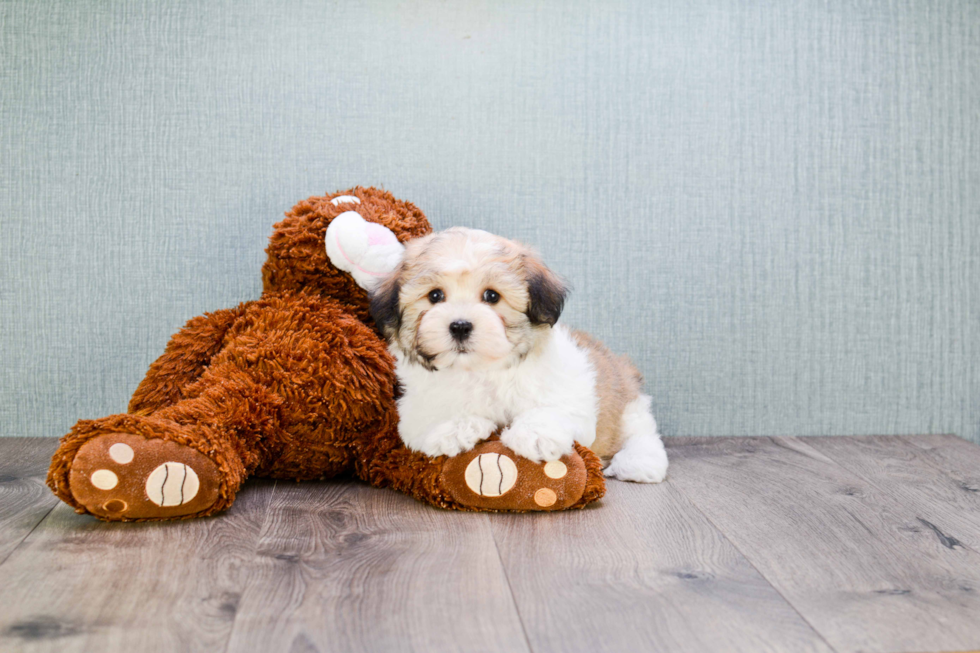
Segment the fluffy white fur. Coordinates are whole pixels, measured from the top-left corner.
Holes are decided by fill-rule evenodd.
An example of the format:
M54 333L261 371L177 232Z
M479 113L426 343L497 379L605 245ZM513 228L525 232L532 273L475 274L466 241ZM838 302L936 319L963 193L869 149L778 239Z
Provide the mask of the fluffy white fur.
M610 463L604 470L604 475L628 481L651 483L659 483L667 476L668 460L663 443L657 431L657 425L651 411L651 396L641 395L626 405L622 416L623 444Z
M501 428L501 441L518 454L534 461L551 461L571 452L576 441L612 458L604 473L623 480L657 483L665 478L668 462L646 394L637 394L639 377L632 365L556 323L566 293L562 282L541 263L534 252L516 243L476 230L456 228L409 243L403 262L372 296L372 313L389 340L403 394L398 401L400 419L399 434L408 447L431 456L454 456L468 450ZM636 375L632 393L616 395L616 384L608 380L618 374ZM451 335L453 322L465 321L471 330L463 339ZM604 420L601 441L597 442L597 422ZM600 379L596 364L601 364L606 376Z
M460 454L489 436L499 427L507 427L501 434L502 442L519 454L533 460L553 460L571 451L575 440L588 447L594 441L596 432L597 401L594 390L595 374L585 353L577 347L564 327L557 325L546 343L516 365L472 369L452 367L432 371L406 360L404 355L396 351L397 373L405 391L399 402L399 434L408 447L431 456Z

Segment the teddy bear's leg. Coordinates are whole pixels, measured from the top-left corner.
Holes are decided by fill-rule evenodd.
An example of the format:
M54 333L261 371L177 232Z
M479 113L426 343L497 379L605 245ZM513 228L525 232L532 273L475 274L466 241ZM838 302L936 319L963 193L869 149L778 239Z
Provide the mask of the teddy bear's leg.
M155 520L204 516L229 507L245 478L269 456L274 456L278 437L280 399L252 380L248 374L231 364L219 366L188 390L194 395L148 415L126 414L79 422L63 440L49 471L48 484L59 497L80 511L108 520Z
M457 502L474 509L509 511L551 511L582 507L602 497L605 491L601 460L590 450L577 444L573 452L553 461L538 463L519 456L496 438L478 444L473 450L447 459L440 477L442 484Z
M379 487L390 487L410 495L417 499L442 508L466 510L517 511L550 511L582 507L601 498L606 490L601 461L590 449L576 445L576 450L557 461L537 463L517 455L494 437L477 445L474 449L451 458L443 456L432 458L406 448L397 435L396 416L377 435L365 441L357 469L360 477Z
M222 346L225 335L234 323L243 313L247 305L243 304L236 308L220 310L193 318L170 339L163 354L153 363L135 392L129 404L128 413L149 415L163 407L176 403L185 397L187 388L198 380Z

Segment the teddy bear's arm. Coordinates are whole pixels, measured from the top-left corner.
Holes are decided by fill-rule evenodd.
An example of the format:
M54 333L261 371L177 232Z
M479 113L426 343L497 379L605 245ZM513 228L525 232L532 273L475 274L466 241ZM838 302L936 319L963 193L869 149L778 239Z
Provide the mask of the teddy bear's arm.
M244 312L246 305L242 304L236 308L220 310L193 318L170 339L163 354L151 365L146 375L136 390L129 404L128 413L148 415L183 398L185 389L197 380L207 367L214 355L221 349L225 335L229 329Z

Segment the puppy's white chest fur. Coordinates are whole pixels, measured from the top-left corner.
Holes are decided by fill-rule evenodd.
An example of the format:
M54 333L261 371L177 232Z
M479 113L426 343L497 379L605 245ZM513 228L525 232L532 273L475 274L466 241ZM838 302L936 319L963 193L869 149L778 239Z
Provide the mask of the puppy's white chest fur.
M595 372L586 353L575 342L566 328L558 325L551 330L546 343L528 354L523 360L507 367L483 367L471 370L458 363L449 369L430 371L396 352L398 376L404 392L399 401L400 435L409 447L435 455L466 450L470 438L477 438L473 444L499 428L505 428L502 438L508 446L527 449L532 441L545 437L544 447L519 453L544 460L565 453L573 440L590 447L596 435L597 401L595 389Z

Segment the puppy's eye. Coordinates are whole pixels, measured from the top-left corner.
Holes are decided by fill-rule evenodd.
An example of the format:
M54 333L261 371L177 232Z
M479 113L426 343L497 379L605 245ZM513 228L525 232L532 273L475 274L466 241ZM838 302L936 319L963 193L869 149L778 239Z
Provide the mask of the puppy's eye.
M444 301L445 297L443 290L439 289L432 289L428 294L428 299L432 304L436 304Z
M496 304L500 299L500 295L495 290L491 289L486 289L483 294L482 300L490 304Z

